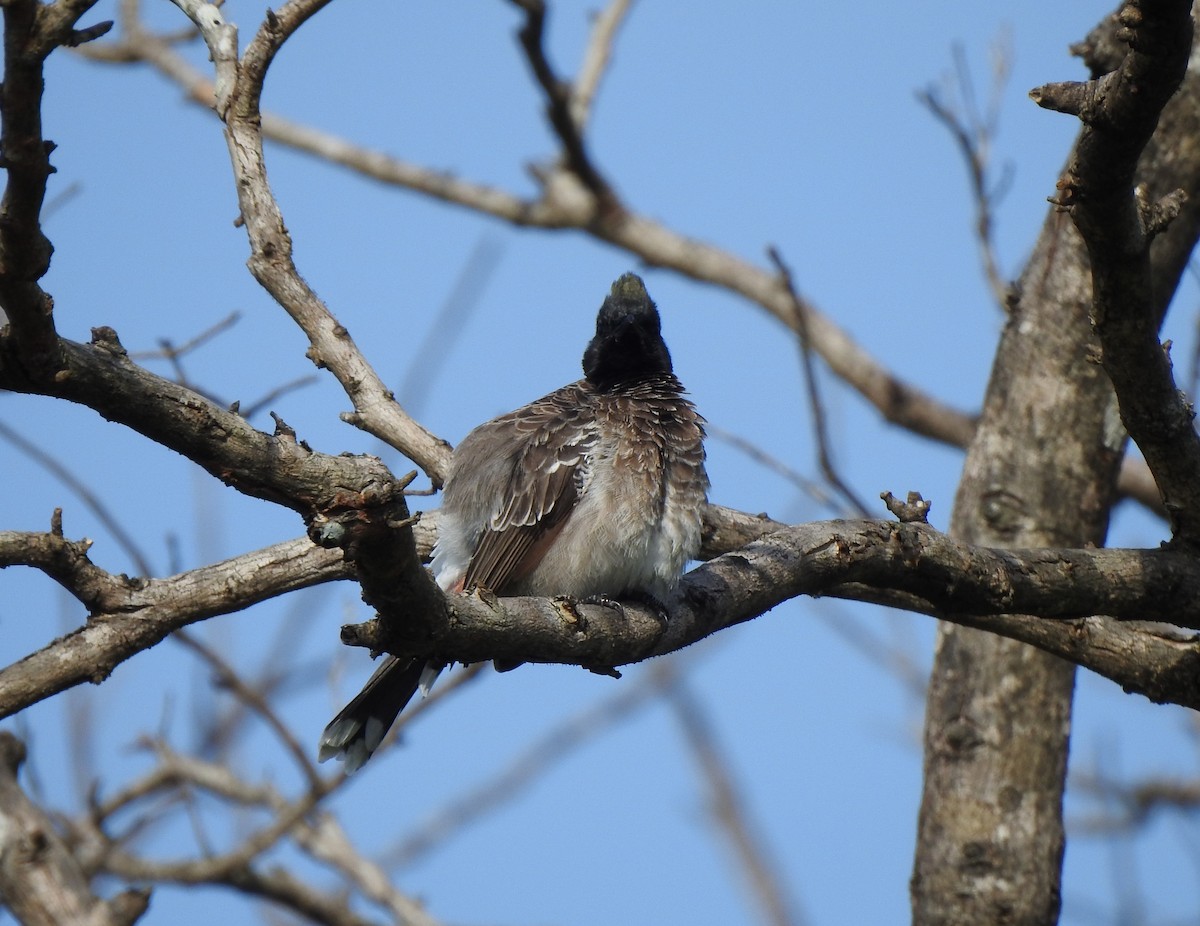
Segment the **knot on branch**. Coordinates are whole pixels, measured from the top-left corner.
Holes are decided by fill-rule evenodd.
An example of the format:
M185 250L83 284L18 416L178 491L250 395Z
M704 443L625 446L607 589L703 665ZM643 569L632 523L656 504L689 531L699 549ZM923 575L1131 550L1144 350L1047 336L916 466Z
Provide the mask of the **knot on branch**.
M556 221L568 226L586 226L602 212L598 198L576 173L561 166L555 166L548 168L534 165L529 171L541 186L542 195L541 202L544 209Z
M328 549L342 549L345 562L353 565L364 599L378 614L380 638L406 642L412 639L423 640L429 635L429 628L444 624L447 608L443 594L421 563L412 527L417 521L408 508L403 489L416 477L415 472L399 479L389 476L363 483L357 491L343 490L329 493L307 518L308 536L315 544ZM370 644L372 649L382 649L378 645Z
M1140 184L1135 191L1145 234L1148 240L1165 231L1180 214L1188 198L1184 189L1177 189L1165 195L1155 202L1149 203L1145 186Z
M120 341L115 329L109 326L99 326L91 329L91 338L90 342L92 346L115 358L127 359L128 353Z
M1041 108L1079 117L1083 122L1088 122L1096 107L1098 81L1078 82L1074 80L1047 84L1030 90L1028 96Z
M24 742L8 731L0 731L0 763L14 778L26 757L26 748Z
M927 515L931 507L931 502L923 499L920 492L909 491L904 502L896 499L890 491L880 492L880 497L889 511L902 523L928 523Z
M64 38L62 44L69 47L77 47L106 35L113 28L114 22L109 19L83 29L71 30Z

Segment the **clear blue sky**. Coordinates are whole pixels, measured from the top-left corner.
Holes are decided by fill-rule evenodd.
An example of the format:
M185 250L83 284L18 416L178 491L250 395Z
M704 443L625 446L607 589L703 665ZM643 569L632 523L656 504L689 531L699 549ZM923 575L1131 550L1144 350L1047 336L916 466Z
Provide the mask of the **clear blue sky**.
M1076 126L1026 99L1032 86L1086 75L1066 50L1111 9L1106 3L708 4L642 1L625 24L591 127L594 156L631 208L763 265L768 244L780 247L802 292L903 377L966 411L977 408L1002 320L981 275L964 167L948 135L915 98L951 70L959 42L984 100L990 86L989 53L1001 41L1012 55L994 152L997 173L1012 171L996 220L1001 270L1015 276L1035 237ZM93 64L60 52L47 71L46 134L58 143L51 195L71 191L45 222L57 250L47 282L61 333L85 341L92 325L112 325L132 352L186 340L236 310L238 326L187 360L188 377L225 401L248 403L310 371L303 337L251 279L220 125L147 68ZM688 653L689 683L706 708L797 907L816 925L904 922L920 780L920 701L830 626L851 622L925 666L930 660L932 621L838 602L799 600ZM398 390L440 306L481 239L499 248L498 264L431 389L414 410L432 431L456 442L475 424L576 378L595 310L613 278L636 265L629 256L577 234L517 231L272 147L267 164L305 276ZM753 908L707 817L703 787L669 710L655 705L590 741L499 811L398 874L398 882L448 923L751 923ZM500 0L448 4L342 0L320 14L283 51L266 85L265 108L403 158L524 193L532 190L526 167L555 153L514 35L518 13ZM406 747L370 764L334 804L356 841L381 851L465 790L506 768L530 741L641 677L636 667L620 683L566 667L531 667L478 681L413 727ZM3 394L0 420L64 461L134 532L160 575L300 535L296 516L238 496L180 458L79 408ZM815 477L810 420L792 337L757 308L659 270L645 273L680 375L708 420ZM150 761L130 748L141 733L163 731L187 747L194 703L215 703L205 670L169 641L118 669L106 684L25 711L37 772L51 801L75 807L73 770L64 770L69 718L89 709L96 734L95 773L110 790ZM1118 850L1078 837L1068 847L1064 923L1195 921L1200 835L1192 824L1170 819ZM312 616L292 657L341 674L287 699L282 710L307 743L370 670L365 653L340 647L338 625L367 615L351 584L213 620L199 632L250 668L291 610ZM1195 774L1194 719L1081 674L1072 767L1118 774ZM916 489L933 501L932 523L947 524L961 455L890 429L850 391L823 377L839 467L862 498ZM93 560L114 573L136 569L76 497L1 442L0 529L44 529L60 505L68 535L94 538ZM42 576L11 569L0 575L0 658L7 664L80 622L80 610ZM718 439L709 447L713 501L787 520L830 516L791 485ZM270 406L320 451L383 452L371 438L338 421L348 403L330 376ZM196 899L160 889L149 923L253 922L245 907L212 890ZM561 2L551 13L551 55L563 75L576 70L593 4ZM245 773L296 785L279 744L260 730L239 755ZM1197 292L1189 285L1169 322L1177 358L1191 356ZM1152 546L1164 537L1160 523L1122 510L1111 541ZM248 39L263 4L232 0L224 8ZM155 25L175 28L184 18L167 0L143 0ZM189 833L168 829L158 842L169 855L190 850ZM1068 817L1079 822L1098 808L1072 797ZM113 16L115 3L102 0L93 18Z

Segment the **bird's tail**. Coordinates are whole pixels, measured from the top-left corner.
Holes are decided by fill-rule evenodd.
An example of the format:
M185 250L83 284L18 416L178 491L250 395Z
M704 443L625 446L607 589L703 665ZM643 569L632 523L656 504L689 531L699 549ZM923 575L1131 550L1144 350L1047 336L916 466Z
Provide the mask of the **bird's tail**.
M320 739L318 757L321 762L334 757L344 760L347 773L355 772L370 758L401 711L422 685L428 686L441 668L420 659L401 659L389 655L370 678L361 691L326 727Z

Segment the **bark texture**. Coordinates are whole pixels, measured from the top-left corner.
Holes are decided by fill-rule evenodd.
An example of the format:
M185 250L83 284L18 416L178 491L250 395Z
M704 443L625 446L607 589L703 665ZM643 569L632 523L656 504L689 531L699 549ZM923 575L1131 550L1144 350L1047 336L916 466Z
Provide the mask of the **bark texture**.
M23 926L128 926L138 920L148 907L149 892L141 889L125 891L105 901L91 893L88 875L71 849L58 833L48 815L26 796L18 782L18 771L25 758L24 745L7 731L0 731L0 900Z
M950 624L941 625L926 712L924 784L912 887L915 924L1052 924L1058 922L1063 845L1062 802L1069 738L1074 666L1026 646ZM1012 313L997 351L980 424L967 456L952 521L953 536L988 546L1075 546L1103 543L1125 434L1111 383L1098 362L1101 347L1092 330L1093 286L1087 249L1066 210L1051 212L1012 301ZM1138 173L1152 190L1195 189L1199 175L1187 133L1197 102L1195 79L1190 79L1166 112ZM1157 323L1196 238L1194 204L1159 243L1152 263ZM1128 11L1144 12L1131 3L1120 14L1126 26ZM1078 148L1071 158L1072 170L1086 153Z
M940 628L925 721L925 773L912 892L915 924L1052 923L1057 921L1063 837L1061 807L1075 666L1021 644L947 623ZM1066 215L1056 214L1047 222L998 349L983 415L966 460L950 532L959 538L997 546L1076 546L1103 541L1122 439L1112 389L1100 369L1086 360L1094 344L1088 320L1090 289L1082 243Z

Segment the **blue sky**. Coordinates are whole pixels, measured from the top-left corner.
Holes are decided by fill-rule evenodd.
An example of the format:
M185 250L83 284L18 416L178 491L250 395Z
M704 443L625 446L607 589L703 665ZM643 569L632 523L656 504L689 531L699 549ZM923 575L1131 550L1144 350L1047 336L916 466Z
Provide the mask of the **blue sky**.
M951 71L958 43L985 99L991 50L1001 42L1012 57L994 146L995 169L1011 177L997 211L996 245L1003 273L1015 276L1037 233L1076 127L1070 118L1038 110L1025 93L1041 83L1087 76L1066 50L1111 9L1102 3L698 4L642 0L628 18L595 110L590 138L595 159L632 209L765 266L768 245L780 248L801 291L899 375L966 411L978 407L1002 320L981 274L964 166L948 135L915 97ZM250 402L311 371L303 337L251 279L220 125L149 68L99 65L60 52L47 71L46 134L58 143L50 197L69 191L45 221L57 251L48 279L60 333L84 341L92 325L112 325L132 352L184 341L237 310L237 326L186 360L188 377L225 401ZM920 699L833 628L852 623L927 666L934 634L931 620L833 601L797 600L687 653L688 686L704 705L795 903L812 924L903 922L920 783ZM413 410L430 429L455 443L474 425L574 379L601 297L634 259L576 233L519 231L270 146L267 170L295 243L298 268L398 390L457 277L482 241L499 255L470 318L445 344L442 370ZM754 909L707 817L703 787L670 711L656 704L587 742L501 809L398 873L397 882L448 923L749 923ZM282 52L266 85L265 108L400 157L528 195L528 165L554 157L538 98L513 38L519 15L500 0L448 4L342 0L315 17ZM635 682L645 670L632 667L623 683L560 667L527 667L504 676L486 675L412 726L406 747L371 763L333 805L358 843L382 851L459 794L507 767L530 741ZM66 463L117 515L162 575L299 535L299 519L226 489L177 456L85 411L36 398L0 395L0 420ZM680 376L708 420L815 478L812 429L793 337L758 308L663 271L645 271ZM68 718L89 710L96 736L94 773L111 789L150 762L132 747L140 734L161 731L186 748L194 711L216 702L203 667L169 640L118 669L105 685L30 708L19 720L34 743L34 769L51 801L68 808L78 801L66 747ZM1069 843L1064 923L1193 922L1199 897L1200 833L1182 820L1161 820L1118 850L1082 837ZM339 671L284 701L283 713L308 743L369 672L366 654L339 646L338 625L367 615L349 584L211 621L198 633L251 668L291 611L310 615L305 633L287 636L292 658ZM962 455L892 429L849 390L822 376L838 466L861 497L921 490L939 528L948 520ZM1192 777L1196 762L1192 719L1080 674L1072 768ZM0 528L42 530L60 505L68 535L94 538L93 560L115 573L136 568L80 501L7 443L0 443ZM47 580L26 570L0 573L0 656L7 664L79 623L83 614ZM713 501L789 521L830 516L791 484L720 440L709 441ZM269 406L319 450L384 453L375 440L338 420L348 403L328 375ZM256 918L225 893L160 890L149 922L250 922ZM580 60L592 5L563 1L550 18L551 59L568 76ZM294 775L279 745L261 730L238 753L241 770L294 788ZM1168 323L1178 359L1192 351L1197 291L1189 281ZM1140 547L1164 539L1162 524L1122 508L1110 541ZM231 0L224 9L248 40L262 5ZM184 19L167 0L144 0L152 24L175 29ZM168 855L188 851L190 833L174 826L158 842ZM1072 797L1067 814L1080 821L1097 809ZM100 2L93 17L111 17L116 3ZM200 45L188 57L207 68Z

